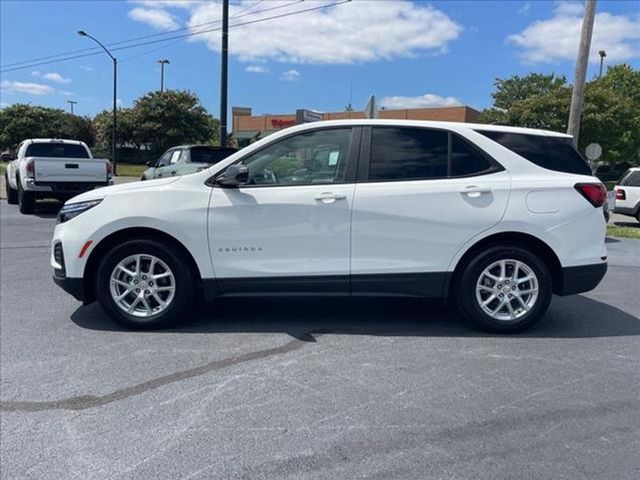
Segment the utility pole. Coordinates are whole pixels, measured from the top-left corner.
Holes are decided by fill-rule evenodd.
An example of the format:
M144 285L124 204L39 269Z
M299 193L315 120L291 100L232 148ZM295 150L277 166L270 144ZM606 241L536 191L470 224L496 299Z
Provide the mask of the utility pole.
M228 23L229 19L229 0L223 0L222 9L222 38L221 61L221 80L220 103L220 146L226 146L227 142L227 106L228 84L228 31L229 27Z
M605 50L601 50L598 52L600 57L600 61L599 74L598 78L600 78L602 77L603 69L603 65L604 59L607 55Z
M158 62L161 66L161 78L160 89L160 93L163 93L164 89L164 65L166 64L170 64L170 61L166 59L162 59L158 60Z
M68 101L66 102L70 104L70 112L73 116L74 112L74 105L77 104L77 101L70 100L66 100Z
M569 115L569 121L567 133L573 136L573 144L577 149L581 117L582 106L584 98L585 83L595 14L596 4L596 0L586 0L585 11L582 26L580 42L575 72L575 76Z

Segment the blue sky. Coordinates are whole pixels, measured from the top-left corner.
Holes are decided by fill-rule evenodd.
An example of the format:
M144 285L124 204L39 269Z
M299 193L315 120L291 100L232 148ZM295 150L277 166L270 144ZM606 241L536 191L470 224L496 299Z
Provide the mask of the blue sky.
M362 109L371 93L389 108L464 104L480 109L490 105L494 78L538 72L565 74L572 81L583 5L579 2L529 1L443 1L355 0L345 4L230 29L230 76L229 105L253 107L254 113L287 113L303 107L324 111L342 110L348 102L351 88L354 109ZM167 36L217 27L222 9L216 1L169 0L165 1L33 1L1 0L0 13L1 107L20 101L68 109L67 100L77 100L76 113L90 116L111 106L112 63L104 54L10 71L11 64L94 46L89 39L78 36L77 30L86 30L106 44L181 29L185 29ZM118 96L121 106L130 106L137 97L159 87L159 58L168 58L164 84L169 88L194 90L210 113L218 116L220 70L219 31L213 31L182 40L114 51L119 61ZM597 75L597 50L607 49L607 65L625 62L640 68L640 3L636 0L598 1L589 77ZM335 3L331 0L231 0L231 25Z

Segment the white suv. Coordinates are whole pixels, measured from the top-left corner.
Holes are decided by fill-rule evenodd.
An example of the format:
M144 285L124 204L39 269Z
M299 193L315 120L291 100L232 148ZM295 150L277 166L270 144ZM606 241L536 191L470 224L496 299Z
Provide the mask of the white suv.
M628 169L614 188L615 197L614 204L614 213L635 217L640 223L640 167Z
M204 171L187 176L105 188L77 196L62 207L52 243L53 280L85 304L97 299L114 320L135 328L150 328L190 318L198 294L208 300L222 296L267 294L280 295L400 295L450 298L466 317L492 332L515 332L543 317L553 293L564 295L595 289L606 272L605 225L602 208L607 193L565 135L546 131L488 125L411 121L357 120L312 123L277 132Z

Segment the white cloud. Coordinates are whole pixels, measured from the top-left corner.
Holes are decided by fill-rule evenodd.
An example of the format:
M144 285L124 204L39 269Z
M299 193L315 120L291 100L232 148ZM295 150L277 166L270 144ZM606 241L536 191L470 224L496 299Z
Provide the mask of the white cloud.
M367 1L357 0L344 4L285 17L233 28L235 24L331 4L328 0L300 3L278 0L268 2L270 8L282 5L280 9L233 20L233 16L253 5L254 0L244 0L230 6L232 47L230 52L242 61L249 62L268 59L286 63L345 64L413 56L423 53L442 53L446 51L448 44L460 35L462 28L444 13L427 4L401 1ZM199 24L218 21L220 17L220 1L195 3L189 10L190 17L187 24L196 32ZM190 41L204 41L212 51L220 51L220 32L216 31L192 37Z
M520 54L525 61L532 63L549 63L560 60L575 61L578 48L584 8L582 4L570 3L558 3L551 19L534 21L518 34L508 35L507 42L521 48ZM596 13L590 56L592 62L598 61L598 50L606 49L608 60L615 62L640 57L640 15L616 15L606 12Z
M7 93L25 93L35 95L45 95L55 93L55 89L47 85L37 83L12 81L4 80L0 85L0 90Z
M291 82L300 80L301 74L298 70L292 69L284 71L279 78L283 81Z
M85 65L81 65L80 68L85 71L90 72L94 71L94 68L90 66Z
M128 13L129 18L145 23L159 30L169 30L178 28L178 24L171 13L163 9L151 8L136 7Z
M530 10L531 7L531 3L530 2L526 2L518 9L517 13L520 14L527 14Z
M245 70L248 72L253 73L268 73L269 69L266 67L259 65L248 65Z
M380 105L388 109L400 109L425 108L459 106L463 104L459 100L453 97L443 97L433 94L426 94L414 97L400 96L391 96L385 97L380 101Z
M62 84L70 83L72 79L63 77L61 74L54 72L42 73L38 71L32 71L30 76L32 76L59 83L64 83Z

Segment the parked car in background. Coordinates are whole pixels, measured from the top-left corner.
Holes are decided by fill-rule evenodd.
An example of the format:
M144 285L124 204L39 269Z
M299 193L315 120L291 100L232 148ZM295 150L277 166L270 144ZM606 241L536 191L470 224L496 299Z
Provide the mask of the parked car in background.
M146 163L150 168L145 171L142 175L141 180L146 180L174 176L179 176L198 172L211 166L226 158L238 150L231 147L226 147L203 145L186 145L184 146L179 146L168 149L157 161Z
M51 261L55 282L86 304L97 299L112 319L133 328L150 328L188 317L198 294L209 300L222 296L249 295L399 295L423 297L447 297L469 318L485 329L504 333L519 331L543 317L553 294L568 295L595 289L607 270L603 207L607 192L565 134L531 129L476 124L390 120L354 120L309 123L286 129L257 142L208 169L189 176L116 186L83 194L64 205L53 236Z
M8 164L5 175L7 194L7 203L12 204L19 204L20 213L33 213L36 200L48 198L64 201L74 196L98 187L109 186L112 182L112 163L105 159L95 159L87 145L80 141L60 139L30 139L22 141L18 147L17 158Z
M635 217L640 223L640 167L628 169L614 188L614 213Z

